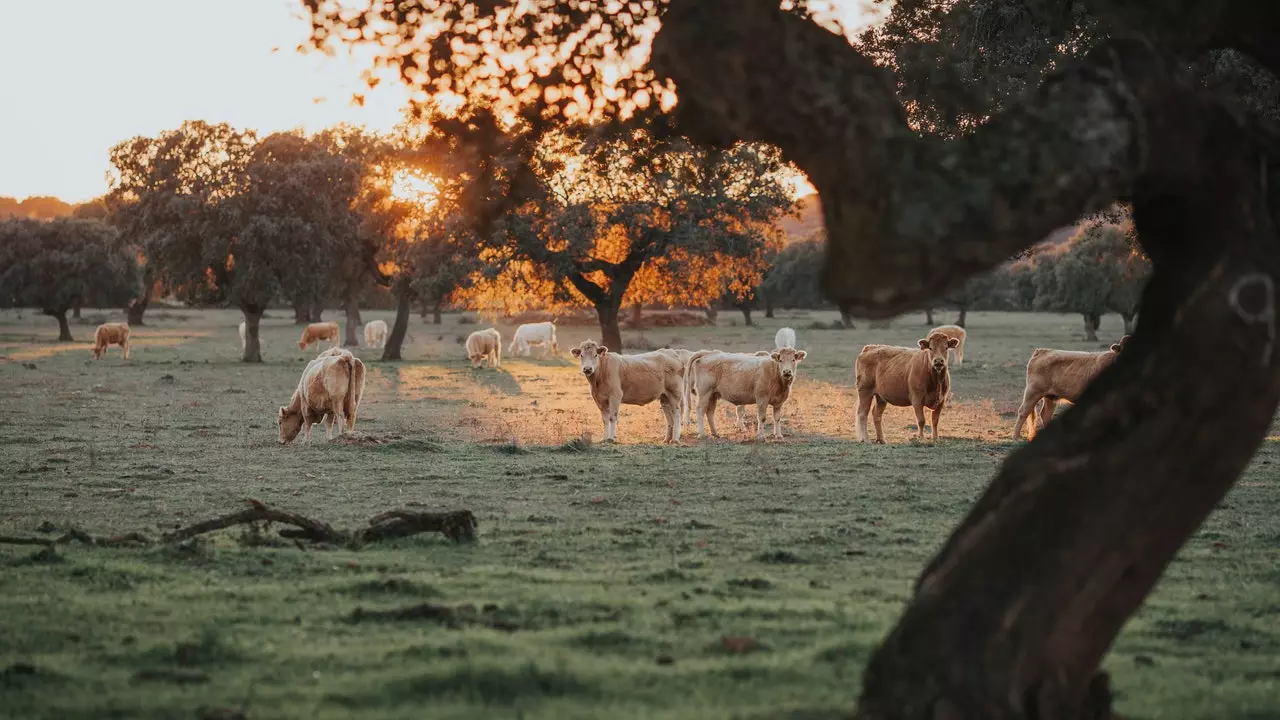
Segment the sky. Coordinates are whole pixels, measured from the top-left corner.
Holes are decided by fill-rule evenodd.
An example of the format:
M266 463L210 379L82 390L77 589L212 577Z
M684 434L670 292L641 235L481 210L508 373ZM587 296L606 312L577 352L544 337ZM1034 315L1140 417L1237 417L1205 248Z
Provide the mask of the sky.
M310 132L340 122L362 124L374 130L388 130L399 120L409 92L398 82L383 82L371 91L359 77L370 56L342 50L335 56L295 51L309 34L299 0L52 0L0 0L0 196L54 195L70 202L81 202L106 192L109 147L137 135L152 136L194 118L269 132L299 127ZM832 0L847 25L864 23L864 0ZM351 104L353 92L366 96L363 107Z

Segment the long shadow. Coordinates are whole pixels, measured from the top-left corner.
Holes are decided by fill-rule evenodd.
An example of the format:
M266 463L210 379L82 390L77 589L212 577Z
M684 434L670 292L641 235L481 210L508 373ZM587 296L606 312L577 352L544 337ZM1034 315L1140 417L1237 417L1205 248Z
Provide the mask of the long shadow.
M516 395L521 394L522 390L520 385L511 373L502 368L469 368L465 371L470 373L470 377L478 383L496 390L508 395Z

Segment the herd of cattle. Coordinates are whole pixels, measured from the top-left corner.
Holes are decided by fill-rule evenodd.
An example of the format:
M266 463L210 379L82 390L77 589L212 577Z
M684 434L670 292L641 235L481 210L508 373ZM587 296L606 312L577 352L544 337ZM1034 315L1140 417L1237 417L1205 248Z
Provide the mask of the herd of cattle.
M659 403L666 424L665 443L679 443L682 425L696 423L699 437L719 436L715 421L716 405L723 400L741 428L743 408L755 406L757 439L764 440L768 408L773 408L773 437L782 437L783 409L790 399L799 364L808 352L796 349L796 335L790 327L777 331L774 350L746 353L670 348L624 356L590 339L571 349L602 417L605 441L616 441L620 406ZM854 383L858 397L856 432L860 442L868 442L867 417L871 413L878 443L883 443L882 417L887 405L913 408L919 440L924 438L927 408L932 439L936 439L943 407L952 398L950 368L963 364L966 331L957 325L935 327L912 348L873 344L864 346L855 360ZM340 345L340 325L332 322L308 324L298 342L299 350L328 340L333 345L308 363L288 404L278 409L279 441L289 443L302 431L309 442L311 425L324 421L327 439L336 425L337 434L354 428L365 381L365 364ZM1012 436L1018 440L1029 418L1037 431L1051 419L1058 401L1075 402L1090 382L1118 356L1128 339L1128 335L1102 353L1037 348L1026 366L1026 384ZM532 346L540 346L545 354L559 355L553 322L519 325L506 352L529 356ZM464 344L473 368L501 366L501 335L496 328L473 331ZM128 359L130 328L126 323L108 323L97 327L93 355L100 359L110 345L119 345ZM386 342L387 325L377 319L364 325L366 347L380 347ZM246 329L243 322L239 328L243 347Z

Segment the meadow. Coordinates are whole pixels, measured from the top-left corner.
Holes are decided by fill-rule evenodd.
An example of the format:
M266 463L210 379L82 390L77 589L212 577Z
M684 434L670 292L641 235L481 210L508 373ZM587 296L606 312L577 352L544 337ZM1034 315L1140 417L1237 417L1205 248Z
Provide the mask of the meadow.
M663 446L660 410L623 406L617 445L596 445L603 427L572 358L507 358L500 370L471 370L460 341L477 326L454 314L436 326L413 317L402 363L382 363L379 350L357 349L370 371L354 441L279 445L274 420L310 356L294 345L299 331L282 310L263 321L263 365L242 365L235 312L154 309L134 335L133 359L91 359L92 324L120 314L86 310L74 343L56 343L56 323L35 313L0 312L0 535L55 537L73 528L100 535L137 531L149 537L240 508L247 497L349 528L389 509L471 510L478 519L478 541L458 544L431 534L353 548L292 542L265 528L245 527L139 548L0 546L0 718L837 718L853 708L868 655L898 616L919 571L983 489L1006 454L1027 358L1035 346L1094 350L1120 337L1119 318L1105 317L1099 343L1084 343L1076 315L971 313L965 364L952 372L957 403L942 415L942 441L915 443L911 410L891 407L884 417L888 446L854 444L853 357L865 342L911 344L927 330L922 315L899 317L886 329L831 329L835 313L786 313L751 328L726 311L716 326L623 331L628 347L767 349L778 326L791 325L806 351L784 440L763 442L721 420L722 440L702 442L689 431L680 447ZM1121 714L1133 718L1273 719L1280 716L1280 438L1272 437L1224 503L1184 548L1142 611L1129 623L1106 662ZM598 335L593 327L560 327L561 348ZM390 612L426 604L453 609L450 613Z

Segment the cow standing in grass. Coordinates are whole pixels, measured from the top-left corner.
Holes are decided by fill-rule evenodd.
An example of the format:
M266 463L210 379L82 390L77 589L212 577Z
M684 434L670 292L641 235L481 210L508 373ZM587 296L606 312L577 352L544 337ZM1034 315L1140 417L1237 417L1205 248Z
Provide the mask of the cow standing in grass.
M483 329L471 333L466 340L465 347L469 359L473 368L480 368L487 360L492 368L499 368L501 364L500 350L501 338L499 331L494 328Z
M1035 432L1042 429L1053 416L1058 401L1063 400L1074 403L1096 376L1115 361L1130 336L1126 336L1103 352L1083 352L1038 348L1033 351L1026 368L1026 385L1013 432L1013 440L1019 440L1025 423L1029 417L1033 420L1033 431L1028 433L1029 437L1034 437Z
M925 407L932 410L932 439L937 440L939 420L950 390L950 379L947 357L949 349L956 347L959 341L941 332L931 332L927 338L918 341L918 348L899 347L880 345L867 345L860 351L855 364L855 384L859 398L857 414L857 433L859 441L868 442L866 419L874 401L874 419L877 443L884 443L882 416L887 405L912 406L917 420L917 439L924 439Z
M130 336L131 330L129 325L125 323L107 323L98 326L95 333L95 339L93 349L94 359L102 359L110 345L119 345L123 351L123 358L128 360L130 353Z
M384 346L388 335L388 328L386 323L381 320L375 320L365 324L364 330L365 344L367 348L380 348Z
M327 340L331 341L334 347L340 346L341 338L339 323L334 322L325 322L321 323L310 323L304 330L297 345L300 350L305 350L312 345Z
M709 422L712 434L718 436L714 418L715 407L718 400L722 399L734 405L755 405L757 418L757 438L762 441L765 436L764 427L769 406L773 408L774 437L782 438L782 408L788 399L796 376L797 364L808 355L805 351L785 347L778 350L753 354L726 353L715 351L700 351L691 357L686 380L691 394L698 394L697 420L699 437L705 438L704 418Z
M956 346L948 350L948 362L949 368L954 367L959 368L963 364L967 334L965 329L957 325L945 325L934 328L931 332L940 332L958 341Z
M659 400L666 424L665 443L676 443L680 441L684 366L676 353L661 350L626 356L611 352L607 347L588 340L570 350L571 354L579 360L581 371L587 380L592 398L599 409L604 427L604 440L616 442L618 413L621 405L645 405Z
M531 354L531 346L537 345L543 348L544 352L539 355L544 358L548 353L558 356L558 347L555 333L556 328L553 322L548 322L530 323L520 325L515 332L508 350L508 355L527 356Z
M326 428L326 439L330 438L333 426L337 425L337 435L341 436L344 430L354 430L365 381L365 365L349 351L341 348L332 348L322 353L308 364L288 405L279 408L277 420L281 445L293 442L300 430L305 430L305 441L309 443L311 425L323 421Z

